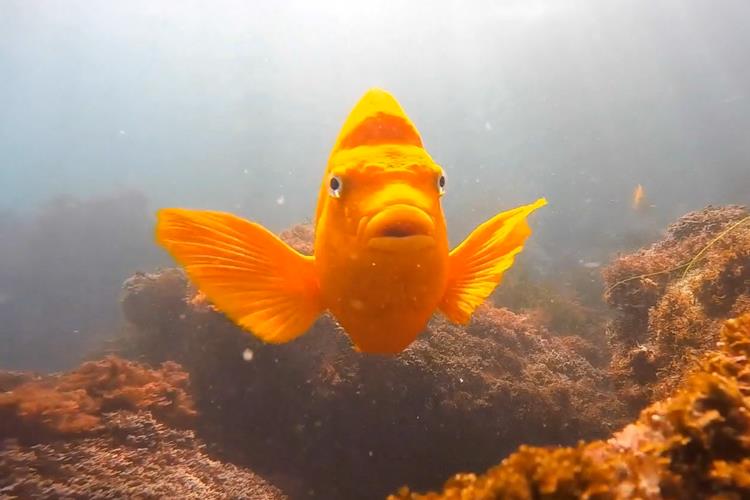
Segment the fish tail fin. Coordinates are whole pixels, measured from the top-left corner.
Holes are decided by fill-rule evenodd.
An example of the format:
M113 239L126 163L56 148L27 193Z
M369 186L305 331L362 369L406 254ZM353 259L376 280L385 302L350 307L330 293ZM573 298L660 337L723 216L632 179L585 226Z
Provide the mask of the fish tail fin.
M526 218L536 209L547 204L546 200L542 198L531 204L519 207L499 214L479 226L457 247L450 253L447 289L439 306L441 311L453 322L464 324L468 322L473 312L492 292L500 282L505 271L512 266L515 256L521 251L526 240L531 234Z
M265 342L274 343L287 342L306 332L323 310L313 258L298 253L262 226L230 214L221 212L169 208L159 210L157 216L156 239L185 269L188 276L215 306L242 328L249 330Z

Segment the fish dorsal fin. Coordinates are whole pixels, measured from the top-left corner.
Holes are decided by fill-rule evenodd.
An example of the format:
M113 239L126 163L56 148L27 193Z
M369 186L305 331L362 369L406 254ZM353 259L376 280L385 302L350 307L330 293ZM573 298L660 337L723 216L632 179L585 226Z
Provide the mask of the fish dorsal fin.
M390 93L378 88L370 88L361 98L349 114L337 138L330 155L320 190L315 218L316 227L328 202L328 175L337 162L337 153L348 153L358 147L367 146L373 147L390 145L423 148L422 140L416 128L396 99ZM373 152L363 147L364 155L361 159L374 159ZM349 161L358 154L353 151L351 156L347 155Z
M374 88L367 91L350 113L340 132L333 150L332 155L340 151L351 149L361 146L371 146L388 144L397 145L406 145L422 147L422 143L419 133L400 105L392 95L382 89Z

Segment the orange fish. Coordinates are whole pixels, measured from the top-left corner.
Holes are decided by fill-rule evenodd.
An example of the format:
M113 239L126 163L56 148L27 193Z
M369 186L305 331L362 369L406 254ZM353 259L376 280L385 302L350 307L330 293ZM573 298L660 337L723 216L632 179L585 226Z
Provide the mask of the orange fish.
M371 89L362 97L344 124L330 156L320 190L315 221L314 256L301 255L261 225L227 213L171 208L159 210L155 238L185 269L189 277L217 308L239 325L269 343L285 343L304 333L322 312L330 311L349 335L358 350L370 353L399 353L422 332L436 309L455 322L466 324L475 309L491 294L531 233L525 218L533 211L547 203L545 199L498 214L475 229L460 245L450 252L441 201L447 183L443 171L425 151L419 133L396 100L384 90Z
M634 190L632 196L632 209L636 210L640 209L642 203L645 196L645 191L642 185L638 184Z

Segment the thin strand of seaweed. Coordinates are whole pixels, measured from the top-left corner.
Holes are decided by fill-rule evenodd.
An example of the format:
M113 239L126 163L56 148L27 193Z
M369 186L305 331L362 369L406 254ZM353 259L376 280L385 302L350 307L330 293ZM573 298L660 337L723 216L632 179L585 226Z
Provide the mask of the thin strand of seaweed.
M666 274L685 268L682 277L683 279L695 263L704 255L706 251L732 231L750 219L750 215L748 215L726 229L704 247L692 258L674 267L664 270L629 277L615 283L606 289L604 295L608 294L615 288L630 281L638 279L642 279L657 275Z
M746 221L750 219L750 215L748 215L721 233L713 240L700 251L689 263L682 276L684 278L687 274L694 263L713 245L720 240L727 234Z

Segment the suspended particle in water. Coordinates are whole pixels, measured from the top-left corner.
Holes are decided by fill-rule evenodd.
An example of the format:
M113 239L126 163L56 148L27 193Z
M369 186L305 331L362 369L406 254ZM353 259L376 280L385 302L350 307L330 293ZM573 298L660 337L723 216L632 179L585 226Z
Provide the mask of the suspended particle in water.
M282 205L285 203L285 199L284 195L280 195L276 200L276 202L278 205Z
M600 267L602 263L595 261L584 261L583 259L579 259L579 264L583 267L587 269L595 269Z
M252 361L253 357L254 357L254 353L250 348L246 348L242 353L242 357L244 361L248 362Z

